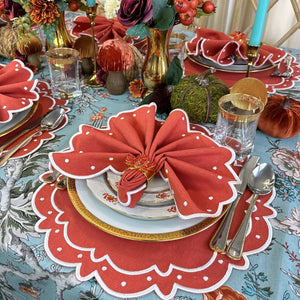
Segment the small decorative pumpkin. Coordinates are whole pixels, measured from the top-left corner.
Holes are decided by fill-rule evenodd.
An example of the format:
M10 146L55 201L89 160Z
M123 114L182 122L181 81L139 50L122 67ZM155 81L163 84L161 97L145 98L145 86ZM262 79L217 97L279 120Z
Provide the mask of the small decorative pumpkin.
M300 133L300 101L290 98L286 96L278 95L273 95L268 98L268 101L261 115L259 120L258 127L260 130L273 137L282 138L287 138L295 136Z
M187 75L175 86L171 96L171 105L172 109L181 108L186 112L191 123L205 123L209 122L213 123L217 121L218 107L218 100L224 95L230 92L226 84L217 78L211 75L216 70L210 69L200 75L196 74Z

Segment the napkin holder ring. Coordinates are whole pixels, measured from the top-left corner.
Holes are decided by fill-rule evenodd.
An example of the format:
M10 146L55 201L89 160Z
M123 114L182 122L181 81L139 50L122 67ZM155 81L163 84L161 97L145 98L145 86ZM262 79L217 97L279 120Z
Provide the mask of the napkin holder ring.
M249 77L252 65L253 65L253 61L258 57L261 45L257 46L250 45L248 41L247 43L247 46L246 55L248 59L247 68L246 78L247 77Z
M136 156L129 154L126 158L126 163L128 166L127 170L136 170L142 173L146 178L147 182L146 186L148 187L151 181L156 173L156 168L154 163L149 161L147 156L145 155L140 155L136 157Z

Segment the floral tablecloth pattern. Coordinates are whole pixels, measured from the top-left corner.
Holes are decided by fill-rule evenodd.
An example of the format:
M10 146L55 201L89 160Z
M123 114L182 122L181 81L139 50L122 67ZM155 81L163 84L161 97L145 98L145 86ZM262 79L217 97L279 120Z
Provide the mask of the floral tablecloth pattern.
M56 132L54 138L44 142L38 150L25 157L12 159L0 169L0 289L2 299L109 299L119 299L105 290L96 274L85 272L82 277L76 275L77 270L74 266L75 260L70 264L62 264L52 258L44 243L47 234L35 231L35 227L41 218L34 211L32 207L32 198L35 191L44 189L40 180L39 176L49 170L49 163L48 156L49 152L62 150L68 147L69 137L77 132L80 124L91 124L91 117L100 112L107 118L121 111L136 107L139 101L128 94L117 96L110 95L105 88L95 89L83 86L83 96L70 100L66 107L70 108L68 115L68 124ZM258 130L253 154L259 155L261 162L271 163L276 173L276 197L271 204L278 216L270 220L273 232L273 236L270 245L262 252L249 256L249 267L243 270L233 269L227 281L215 291L205 291L201 294L181 290L180 286L172 298L178 300L218 299L223 295L229 295L234 299L252 299L277 300L297 299L300 295L299 281L300 265L299 253L300 249L300 141L299 137L284 139L279 139L268 136ZM296 81L287 92L297 100L300 96L298 84ZM149 294L138 298L144 300L160 299L159 293L149 290ZM49 75L45 64L38 76L43 79L47 79ZM300 50L295 50L290 53L299 61ZM188 251L188 245L181 245L178 250ZM8 63L5 59L0 58L0 63ZM60 205L64 208L64 204L61 199Z

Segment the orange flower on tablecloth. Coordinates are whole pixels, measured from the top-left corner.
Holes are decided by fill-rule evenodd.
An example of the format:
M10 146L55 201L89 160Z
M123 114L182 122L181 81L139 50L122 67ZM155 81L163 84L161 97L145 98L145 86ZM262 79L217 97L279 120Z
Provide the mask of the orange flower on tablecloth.
M225 299L227 300L247 300L244 296L239 293L231 288L227 286L221 286L220 288L212 292L206 293L202 296L205 297L202 299L207 300Z
M144 89L144 85L142 80L140 79L135 79L129 83L129 91L134 98L138 98L142 97L142 94Z
M55 4L54 1L36 0L31 0L31 6L29 10L29 15L31 19L34 23L41 24L49 25L54 22L55 22L56 18L60 16L58 9L59 5Z

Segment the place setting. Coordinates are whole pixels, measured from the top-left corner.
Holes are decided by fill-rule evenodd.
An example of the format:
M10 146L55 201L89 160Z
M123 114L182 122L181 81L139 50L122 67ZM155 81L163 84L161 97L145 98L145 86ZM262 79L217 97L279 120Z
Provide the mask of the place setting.
M176 294L178 283L183 290L200 292L214 290L228 279L233 269L247 269L249 264L248 256L260 252L269 245L272 234L269 219L275 217L275 211L270 205L275 196L274 181L268 165L258 162L260 157L250 156L237 164L235 151L231 147L222 145L214 140L212 135L198 125L190 124L186 113L180 109L173 111L165 121L155 118L156 104L150 104L112 116L105 126L99 128L88 125L81 125L78 132L70 138L69 147L59 152L50 153L50 170L40 177L42 181L55 170L67 178L67 189L63 190L57 188L54 183L43 183L33 197L33 207L40 220L35 227L38 232L47 232L46 249L51 258L63 265L77 266L76 276L80 280L93 276L108 288L113 296L129 295L134 296L146 294L152 289L163 299L168 299ZM230 222L226 241L238 240L239 246L234 245L227 250L217 250L211 243L221 222L229 211L235 216ZM266 191L246 188L249 183L244 180L253 173L253 182L261 182L261 176L269 176L270 184ZM254 192L259 194L257 201L253 200L249 210L249 204ZM240 255L230 253L230 249L242 248ZM137 252L142 259L127 255ZM84 244L77 237L85 235ZM244 229L239 229L241 223L245 223ZM237 188L242 182L243 190ZM176 249L183 249L180 255ZM238 231L238 237L232 239ZM78 168L79 160L82 166ZM112 283L111 276L115 278Z
M187 60L185 62L186 74L201 72L209 68L216 68L216 76L225 82L230 88L237 81L243 78L247 73L249 58L249 47L248 43L251 43L251 37L248 41L244 32L236 31L228 35L222 32L205 28L196 28L196 32L194 36L186 45ZM280 48L275 47L262 42L258 42L257 51L249 69L251 76L259 79L265 83L269 93L276 93L276 91L286 90L294 86L295 82L299 81L300 69L295 57L291 54ZM255 38L255 32L252 33Z
M33 78L33 73L30 68L26 67L22 61L15 59L6 66L0 67L0 85L1 103L0 140L0 149L1 153L0 162L0 166L4 165L9 158L25 157L31 154L42 146L43 142L55 138L55 131L62 128L69 122L66 113L71 110L66 107L67 101L53 98L51 89L48 83ZM62 118L58 119L58 123L49 124L49 118L48 113L54 114L53 110L57 110L61 107Z

